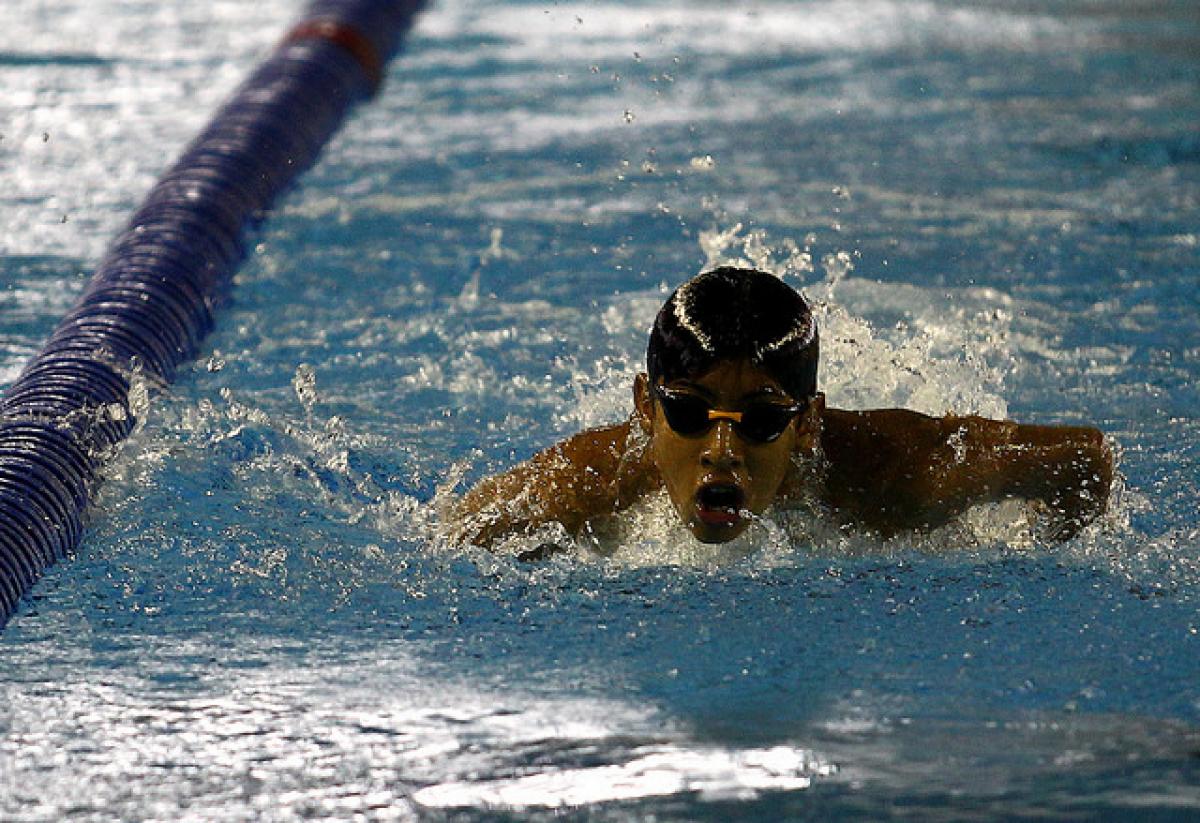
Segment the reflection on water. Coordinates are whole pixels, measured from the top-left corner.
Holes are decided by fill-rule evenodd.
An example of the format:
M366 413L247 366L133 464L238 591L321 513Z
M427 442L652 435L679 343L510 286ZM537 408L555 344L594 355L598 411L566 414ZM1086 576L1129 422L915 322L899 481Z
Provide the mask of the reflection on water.
M755 799L764 791L786 791L807 789L811 784L811 775L827 776L836 770L815 760L811 753L786 747L736 751L691 751L659 746L641 748L624 755L623 763L554 770L539 769L535 774L505 780L444 783L419 790L413 797L418 805L429 807L469 807L519 810L540 807L578 807L602 803L683 794L696 794L701 801Z

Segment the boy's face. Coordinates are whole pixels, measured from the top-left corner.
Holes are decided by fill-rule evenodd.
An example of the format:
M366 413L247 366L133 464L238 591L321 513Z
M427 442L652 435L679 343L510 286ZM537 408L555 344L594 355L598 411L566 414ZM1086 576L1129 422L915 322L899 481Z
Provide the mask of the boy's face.
M759 404L773 403L782 408L795 403L772 377L747 360L722 361L697 378L675 381L662 388L694 405L697 398L718 413L716 419L708 420L701 431L682 434L673 428L664 414L663 401L643 374L635 382L635 403L640 424L650 438L650 451L676 511L693 535L704 543L721 543L739 536L751 522L750 514L759 515L773 502L792 464L793 451L813 449L819 432L820 402L815 402L791 419L778 437L766 443L740 432L734 422L720 413L748 411Z

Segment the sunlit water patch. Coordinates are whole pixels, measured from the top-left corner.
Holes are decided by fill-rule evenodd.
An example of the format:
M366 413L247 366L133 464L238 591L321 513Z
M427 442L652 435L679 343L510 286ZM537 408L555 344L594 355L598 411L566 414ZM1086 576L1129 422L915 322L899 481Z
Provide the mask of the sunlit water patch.
M264 638L236 649L176 637L168 644L142 637L137 653L155 664L149 671L119 671L100 681L79 679L77 666L63 665L54 681L23 680L10 686L11 727L21 730L3 743L6 777L21 781L6 787L7 819L36 820L90 815L142 817L159 809L186 807L190 814L227 819L249 816L330 818L358 814L407 819L422 807L554 808L698 792L711 797L754 797L760 792L806 788L812 775L832 772L810 753L782 747L745 751L697 747L655 713L601 699L545 698L522 688L495 690L441 681L435 670L419 664L400 643L373 649L371 660L346 668L337 651L293 640ZM83 777L91 789L84 795L60 793L56 786ZM194 677L196 660L212 661L202 677ZM479 781L479 774L511 776Z

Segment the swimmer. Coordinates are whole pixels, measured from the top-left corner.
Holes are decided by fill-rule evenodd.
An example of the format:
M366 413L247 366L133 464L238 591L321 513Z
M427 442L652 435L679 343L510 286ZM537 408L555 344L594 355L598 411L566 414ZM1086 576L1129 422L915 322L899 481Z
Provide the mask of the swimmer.
M754 518L769 510L814 502L840 525L885 536L940 527L975 504L1012 498L1026 499L1049 513L1053 539L1068 539L1105 509L1113 474L1113 457L1100 431L1089 427L1028 425L969 416L933 417L903 409L848 411L828 407L817 387L818 333L806 300L776 276L756 270L724 267L699 274L672 294L657 315L649 339L646 370L633 381L634 410L625 422L581 432L506 472L481 482L449 507L447 537L456 542L487 546L506 536L529 535L554 522L575 535L599 519L616 514L647 495L664 489L678 517L697 541L722 544L743 533Z

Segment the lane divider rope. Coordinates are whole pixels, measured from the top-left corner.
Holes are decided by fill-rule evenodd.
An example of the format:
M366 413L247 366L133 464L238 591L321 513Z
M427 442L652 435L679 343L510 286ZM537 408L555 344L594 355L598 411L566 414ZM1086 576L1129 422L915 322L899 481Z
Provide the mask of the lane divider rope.
M279 195L312 163L355 103L377 93L386 63L396 52L424 0L315 0L301 21L231 97L156 184L107 251L81 295L0 401L0 625L6 622L44 569L73 552L81 539L87 507L101 470L133 428L136 403L131 403L131 388L139 381L160 390L171 383L180 364L195 357L212 326L233 274L243 257L245 231L259 223Z

